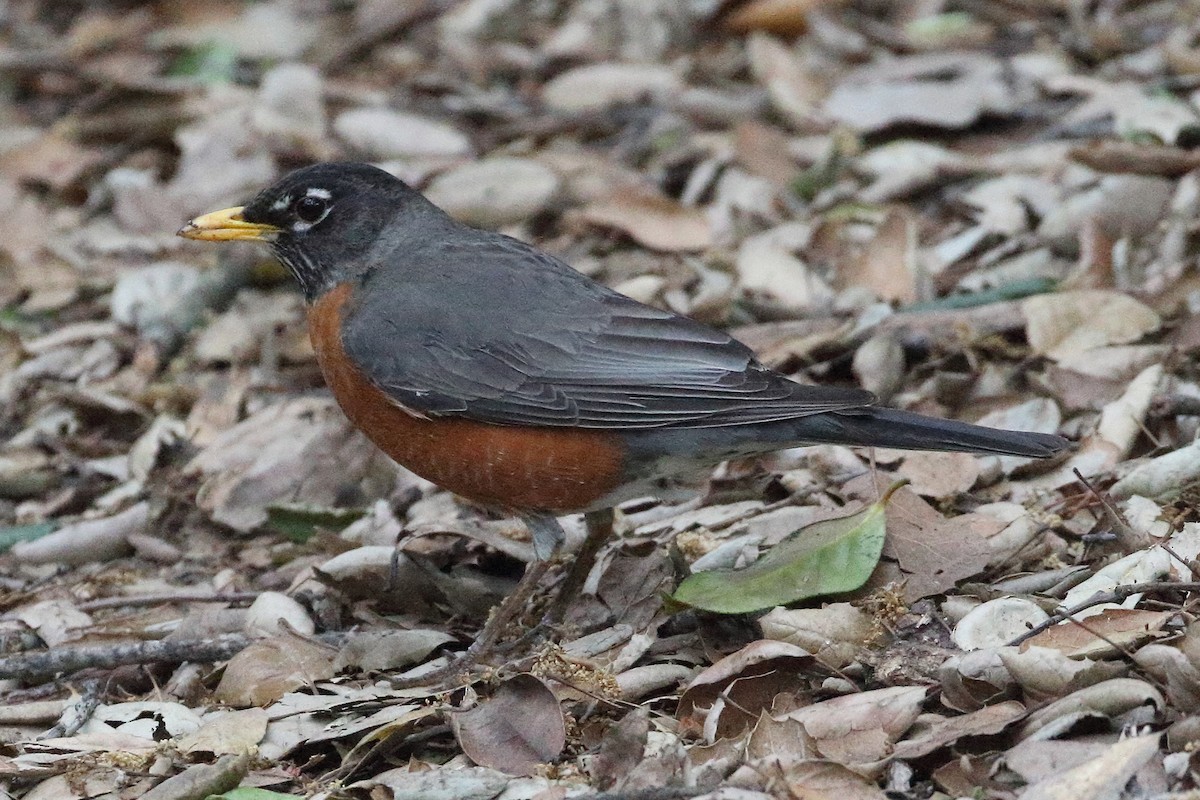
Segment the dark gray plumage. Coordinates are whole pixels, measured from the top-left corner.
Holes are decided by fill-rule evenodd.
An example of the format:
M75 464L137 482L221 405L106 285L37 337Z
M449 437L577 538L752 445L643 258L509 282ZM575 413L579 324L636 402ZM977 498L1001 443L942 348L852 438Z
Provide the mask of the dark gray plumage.
M627 432L633 450L654 446L685 455L689 439L669 431L696 431L691 444L695 454L769 450L792 444L819 442L1048 456L1067 446L1058 436L996 430L873 406L876 399L867 391L802 385L760 364L749 349L724 333L681 316L640 304L588 279L558 259L509 237L462 226L388 173L362 164L324 164L296 171L245 206L245 220L277 226L285 232L271 244L310 298L346 280L362 284L361 300L344 311L341 341L347 355L402 407L427 416L457 416L491 424L602 429ZM308 191L328 198L326 215L312 224L295 221L295 201Z

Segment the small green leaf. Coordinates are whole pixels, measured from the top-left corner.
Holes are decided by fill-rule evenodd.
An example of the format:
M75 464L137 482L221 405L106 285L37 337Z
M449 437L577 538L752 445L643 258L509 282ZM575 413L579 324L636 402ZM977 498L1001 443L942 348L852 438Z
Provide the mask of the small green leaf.
M209 795L205 800L280 800L284 799L293 800L297 796L279 793L255 787L240 787L219 795Z
M891 496L904 483L897 483L875 504L854 515L818 522L798 530L753 564L738 570L714 570L692 574L679 585L673 600L708 611L729 614L746 613L792 603L814 596L850 591L861 586L874 570L881 554L885 532L884 508Z
M167 75L173 77L188 77L207 84L216 84L232 82L236 72L238 55L236 49L227 42L213 41L183 53L168 68Z
M296 543L304 543L319 530L325 530L339 532L364 515L364 509L333 508L280 504L267 507L267 525Z
M911 304L900 309L900 313L907 313L968 308L978 307L1002 301L1020 299L1034 295L1053 292L1057 289L1058 281L1052 278L1039 277L1016 281L989 289L972 293L950 295L930 301Z
M37 540L52 533L60 526L55 522L44 522L5 528L0 528L0 553L7 552L14 545L20 542Z

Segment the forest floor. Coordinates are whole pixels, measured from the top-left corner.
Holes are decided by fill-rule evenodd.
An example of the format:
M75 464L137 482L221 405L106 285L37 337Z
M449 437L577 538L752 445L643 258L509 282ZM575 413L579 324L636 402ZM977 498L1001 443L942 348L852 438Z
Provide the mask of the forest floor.
M0 2L0 740L0 798L167 798L308 796L665 800L669 798L1123 798L1200 796L1200 629L1191 619L1200 590L1200 383L1200 5L1191 1L958 0L517 0L92 2ZM628 503L555 644L503 648L487 669L446 686L396 689L389 679L435 668L460 653L533 556L524 526L473 507L391 463L350 426L327 393L306 336L302 297L265 250L187 242L174 234L192 216L243 201L287 171L315 160L372 161L408 181L461 220L528 240L629 296L729 329L770 364L802 381L870 389L889 405L1001 427L1063 433L1074 448L1053 461L810 446L720 467L699 501ZM804 539L807 526L864 512L896 480L908 480L887 505L882 558L864 587L830 599L767 594L750 614L683 607L670 597L688 573L735 568ZM521 623L537 622L563 569L556 563ZM720 605L745 600L735 571ZM583 537L580 518L565 518L571 548Z

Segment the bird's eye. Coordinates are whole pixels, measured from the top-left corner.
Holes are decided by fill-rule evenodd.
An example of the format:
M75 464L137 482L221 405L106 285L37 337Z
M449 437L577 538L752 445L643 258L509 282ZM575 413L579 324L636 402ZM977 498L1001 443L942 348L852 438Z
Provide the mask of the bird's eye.
M306 195L297 199L293 204L293 211L300 220L307 223L315 223L321 220L329 208L329 200L311 195Z

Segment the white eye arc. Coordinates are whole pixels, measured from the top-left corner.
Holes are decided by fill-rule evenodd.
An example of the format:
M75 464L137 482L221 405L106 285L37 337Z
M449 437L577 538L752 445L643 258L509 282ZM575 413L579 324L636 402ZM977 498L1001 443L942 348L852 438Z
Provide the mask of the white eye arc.
M292 230L298 234L306 231L323 220L330 210L332 195L328 190L314 187L306 190L305 194L293 201L290 208L298 220L292 224Z

